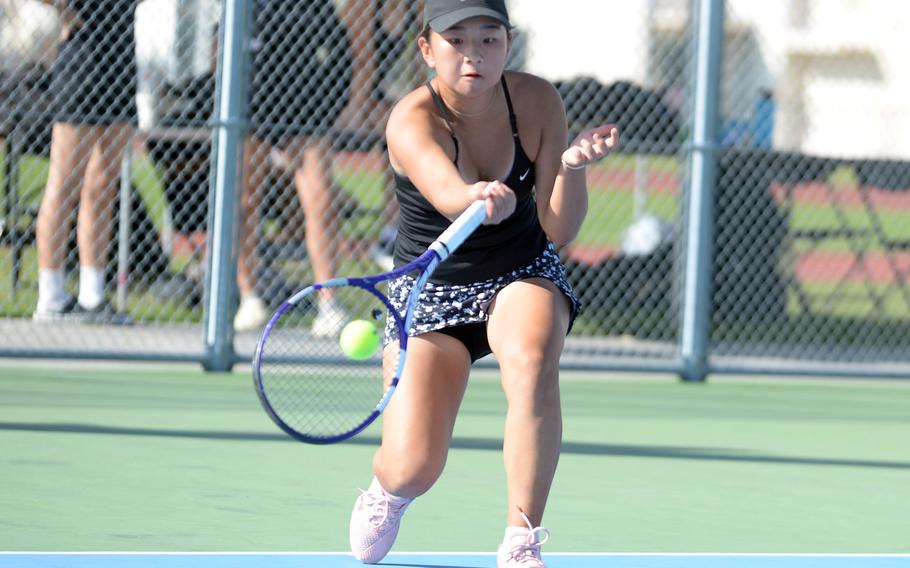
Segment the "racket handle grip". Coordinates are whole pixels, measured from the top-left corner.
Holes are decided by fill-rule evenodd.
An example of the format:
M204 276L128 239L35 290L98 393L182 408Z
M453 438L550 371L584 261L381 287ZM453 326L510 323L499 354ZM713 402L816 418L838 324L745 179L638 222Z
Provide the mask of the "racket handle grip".
M461 245L486 219L486 205L484 200L476 200L472 204L428 247L439 255L441 261L445 259Z

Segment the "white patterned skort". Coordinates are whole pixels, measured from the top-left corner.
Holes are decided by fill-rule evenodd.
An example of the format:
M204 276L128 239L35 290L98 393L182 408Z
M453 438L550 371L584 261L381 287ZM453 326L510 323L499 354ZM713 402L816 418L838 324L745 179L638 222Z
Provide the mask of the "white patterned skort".
M569 329L582 308L566 277L565 269L553 244L549 242L547 246L534 260L522 267L500 276L469 284L435 284L428 282L421 294L407 335L416 336L429 332L488 321L488 309L499 291L512 282L532 278L544 278L553 282L570 302L571 316ZM392 282L389 289L389 300L396 309L403 313L407 299L415 280L412 276L405 276ZM390 317L385 328L383 342L393 341L394 326Z

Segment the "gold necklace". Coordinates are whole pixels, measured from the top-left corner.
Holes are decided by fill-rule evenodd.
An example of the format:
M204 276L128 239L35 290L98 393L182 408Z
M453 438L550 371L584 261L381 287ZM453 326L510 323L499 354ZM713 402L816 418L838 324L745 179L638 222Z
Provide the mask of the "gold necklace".
M443 101L452 113L459 118L474 118L483 115L492 107L497 95L495 88L492 93L489 101L484 109L475 113L468 113L456 110L452 105L448 103L443 99Z

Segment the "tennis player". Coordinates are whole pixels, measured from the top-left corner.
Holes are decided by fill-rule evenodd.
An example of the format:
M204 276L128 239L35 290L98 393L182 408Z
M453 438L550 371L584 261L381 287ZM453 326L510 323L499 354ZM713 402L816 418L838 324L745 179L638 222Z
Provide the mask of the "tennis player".
M540 524L560 453L562 426L559 387L559 361L565 337L580 309L555 248L571 241L577 235L587 211L585 166L607 154L618 142L618 130L611 124L587 130L569 144L565 111L556 89L543 78L504 69L511 42L511 26L504 0L427 0L418 45L426 64L436 73L431 81L403 97L392 110L386 132L401 213L394 257L398 267L416 258L474 199L486 199L488 219L431 277L412 323L407 361L400 385L384 414L382 442L373 459L374 480L356 501L350 522L350 540L354 556L366 563L378 563L393 546L403 513L414 499L429 490L443 471L457 414L473 362L491 352L497 358L508 406L504 436L504 461L508 487L506 529L497 555L498 567L543 567L539 549L549 534ZM410 285L404 282L390 289L389 297L401 310Z

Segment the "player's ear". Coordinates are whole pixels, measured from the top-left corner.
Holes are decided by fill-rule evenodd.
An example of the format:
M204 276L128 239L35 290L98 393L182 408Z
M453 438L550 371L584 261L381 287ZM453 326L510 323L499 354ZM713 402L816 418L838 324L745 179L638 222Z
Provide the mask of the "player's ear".
M430 44L430 40L426 36L421 35L418 39L418 46L420 50L422 56L426 64L431 68L435 68L435 59L433 56Z
M506 26L506 47L507 45L506 53L507 57L510 56L514 47L514 42L516 33L515 28Z

